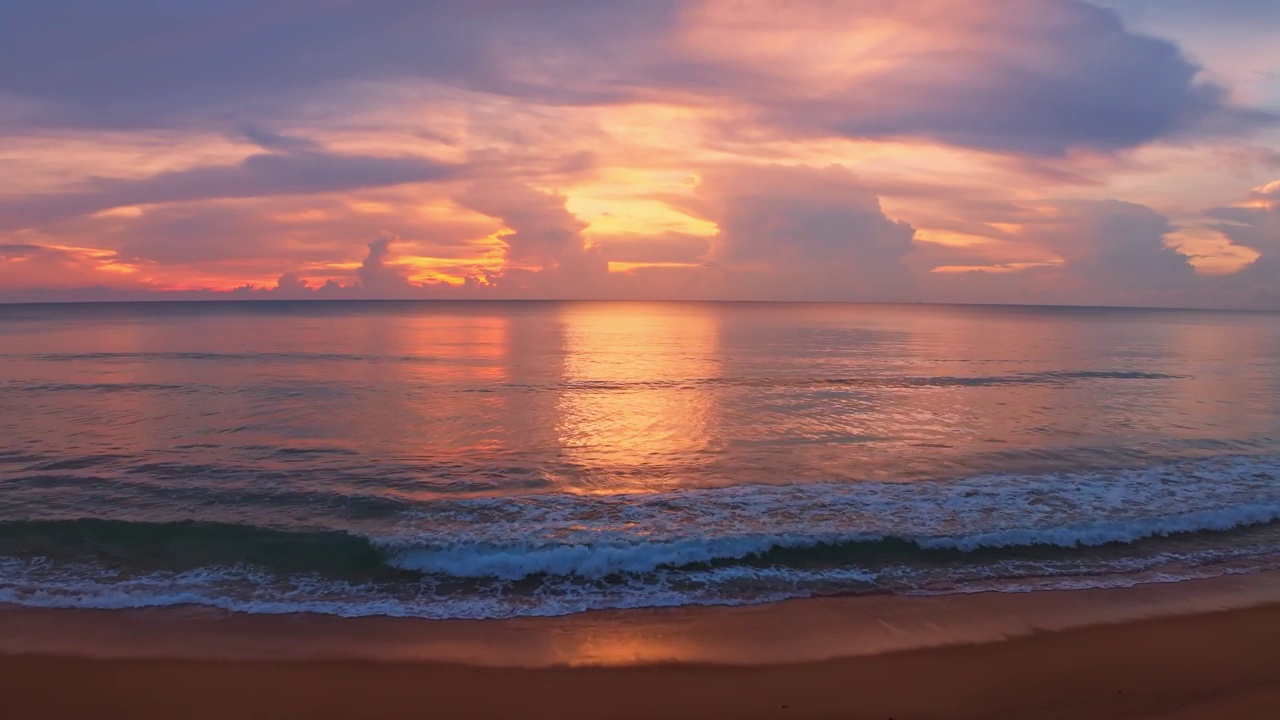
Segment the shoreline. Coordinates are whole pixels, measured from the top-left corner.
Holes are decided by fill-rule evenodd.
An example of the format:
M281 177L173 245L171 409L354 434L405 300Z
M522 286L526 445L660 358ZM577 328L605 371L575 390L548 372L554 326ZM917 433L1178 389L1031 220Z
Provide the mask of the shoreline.
M1157 582L1117 588L911 596L885 594L807 598L745 606L690 606L593 611L561 616L471 620L438 620L376 616L350 618L306 613L246 615L197 605L112 610L35 608L0 604L0 656L52 656L100 659L156 659L294 662L324 660L429 663L496 668L606 667L675 664L742 666L787 665L955 646L983 645L1036 634L1280 605L1280 570L1174 582Z
M1280 705L1280 607L1273 584L1200 581L1175 587L1074 592L1086 615L1123 604L1140 616L1093 623L1037 628L1010 637L796 662L759 662L759 653L740 662L718 663L689 660L511 667L425 659L283 655L286 659L86 655L35 649L0 654L0 693L9 716L19 718L353 718L660 718L995 718L1196 720L1269 718ZM837 619L836 604L848 610L858 598L832 598L833 603L803 601L764 607L759 613L693 612L690 627L736 627L746 645L767 646L791 632L810 637L806 616L820 625ZM469 621L479 643L503 637L517 646L530 641L527 624L505 624L493 631L478 627L494 621ZM979 597L989 612L1005 607L1062 609L1061 599L1023 596L1008 606ZM296 640L320 626L306 618L278 618ZM211 622L207 617L170 618L164 633ZM180 633L170 638L190 649L198 637ZM100 625L112 619L95 613L87 618ZM67 631L83 630L89 623L71 622Z

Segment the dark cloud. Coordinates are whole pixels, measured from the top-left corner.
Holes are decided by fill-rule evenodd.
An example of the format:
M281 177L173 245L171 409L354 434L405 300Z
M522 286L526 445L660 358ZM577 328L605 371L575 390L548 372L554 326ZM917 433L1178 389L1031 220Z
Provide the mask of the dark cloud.
M322 146L313 140L277 133L252 124L242 124L238 129L239 135L253 142L265 150L272 151L303 152L313 152L323 150Z
M1076 147L1111 152L1184 132L1237 133L1252 126L1276 124L1275 115L1230 106L1226 89L1198 78L1200 68L1185 58L1175 43L1127 31L1116 13L1078 0L1031 0L1021 3L957 3L938 0L868 3L815 2L803 5L832 27L856 28L890 20L917 28L924 42L909 49L886 46L868 69L818 94L807 83L813 78L780 57L773 66L750 69L739 63L673 58L656 75L663 82L749 101L756 109L754 120L787 133L838 134L858 139L923 138L976 149L1037 155L1058 155ZM944 22L948 31L935 48L926 29L941 29ZM737 122L724 128L730 135L743 129ZM754 52L744 45L742 58ZM774 8L746 3L746 8Z
M299 152L254 154L236 165L205 166L161 173L140 180L96 179L74 189L54 195L36 196L0 204L0 230L30 227L122 206L202 200L313 194L445 179L456 170L451 166L418 157L380 157L305 151Z
M0 259L9 259L26 258L36 256L53 254L57 252L56 249L34 244L18 244L0 244Z
M588 0L360 0L14 0L6 4L0 30L0 91L46 106L40 122L88 126L149 126L188 123L199 118L254 118L289 107L299 94L350 81L429 79L501 93L541 97L551 101L592 102L611 99L622 90L611 70L628 56L626 37L657 32L667 24L678 3L662 0L601 3Z
M781 134L833 134L859 138L919 137L984 150L1054 155L1076 147L1107 151L1136 146L1181 132L1235 132L1276 118L1231 107L1224 88L1198 79L1199 70L1173 43L1126 30L1116 12L1077 0L1034 0L959 4L949 0L889 0L861 3L813 0L780 8L772 2L723 3L719 19L698 4L664 0L480 0L466 4L444 0L168 0L14 0L0 25L0 114L11 123L141 127L229 124L268 149L305 150L305 141L261 132L254 123L336 107L344 114L363 97L359 91L382 82L432 82L543 103L577 105L671 98L669 90L697 103L712 98L739 110L726 132L762 124ZM806 54L812 46L835 45L878 23L910 28L919 38L878 51L871 69L846 78L810 67ZM763 13L775 28L812 33L808 41L785 41L790 50L763 65L752 58L766 49L734 38L734 23ZM684 34L717 21L736 52L710 54Z

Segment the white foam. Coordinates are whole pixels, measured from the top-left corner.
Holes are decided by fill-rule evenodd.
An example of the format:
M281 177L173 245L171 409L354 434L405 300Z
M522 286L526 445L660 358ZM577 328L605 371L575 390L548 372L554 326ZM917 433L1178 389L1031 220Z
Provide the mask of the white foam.
M0 603L49 608L119 609L197 605L253 614L317 613L347 617L378 616L436 619L485 619L524 616L555 616L594 610L707 605L747 605L836 592L891 591L903 594L928 595L992 591L1009 592L1130 586L1150 582L1169 582L1278 568L1280 562L1273 553L1270 562L1238 564L1216 555L1203 565L1192 555L1164 555L1119 561L1104 568L1066 560L1055 563L1007 561L970 568L944 582L928 569L900 565L875 572L850 567L803 570L793 568L733 566L683 573L664 572L607 583L548 578L531 590L516 593L509 584L498 582L459 591L427 579L417 588L364 585L312 577L275 578L250 568L208 568L178 573L163 572L124 578L109 570L87 566L59 568L9 560L0 561Z
M1224 531L1244 526L1267 523L1280 519L1280 502L1263 502L1161 516L1122 520L1075 523L1059 527L1008 529L957 537L913 538L909 539L923 548L944 548L972 551L978 549L1041 545L1064 547L1097 546L1112 543L1129 543L1152 537L1202 531Z
M393 556L392 564L405 569L473 578L490 577L513 580L539 574L600 578L619 573L644 573L666 566L677 567L720 559L737 559L788 543L786 538L761 536L729 538L691 539L672 542L608 542L597 545L574 544L569 545L519 546L494 547L457 545L449 548L400 550Z
M904 536L895 538L881 534L794 534L692 539L670 542L607 542L602 544L485 546L456 544L447 548L401 549L392 557L392 564L404 569L471 578L491 577L514 581L536 575L571 576L601 578L620 573L640 573L716 561L737 560L775 549L794 549L898 539L925 549L948 549L965 551L1022 546L1078 547L1131 542L1151 537L1204 530L1218 531L1280 519L1280 503L1266 503L1179 514L1174 516L1075 524L1061 527L1009 529L963 536Z
M740 559L770 550L899 539L926 549L970 550L1035 545L1070 547L1132 542L1150 537L1204 530L1217 531L1280 520L1280 460L1265 457L1213 459L1134 470L1032 476L994 475L945 482L809 484L735 487L607 496L557 494L438 502L411 515L379 542L391 551L393 563L403 568L458 577L516 579L540 574L597 578L616 573L643 573L666 567Z
M1280 520L1280 458L1236 457L1178 463L1147 469L1031 476L995 475L942 482L821 484L713 488L618 496L543 495L434 501L410 514L379 542L391 550L396 565L428 573L419 579L391 584L360 584L316 577L280 577L255 568L208 568L129 576L108 568L0 558L0 602L49 607L117 608L196 604L254 613L314 612L347 616L378 615L436 618L479 618L563 614L595 609L762 602L834 592L880 591L926 593L1090 587L1173 580L1280 566L1280 537L1268 528L1243 536L1172 541L1110 552L1037 554L1036 558L978 553L943 563L880 560L874 567L846 563L833 567L719 563L770 550L897 538L927 549L970 551L1013 546L1095 546L1200 530L1217 531Z

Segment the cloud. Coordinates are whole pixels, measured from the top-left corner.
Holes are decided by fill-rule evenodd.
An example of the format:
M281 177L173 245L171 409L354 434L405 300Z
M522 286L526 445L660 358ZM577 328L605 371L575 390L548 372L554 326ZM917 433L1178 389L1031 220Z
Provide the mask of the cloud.
M389 236L382 236L368 243L368 254L357 271L360 286L366 293L391 295L402 294L409 289L410 284L402 268L387 263L390 253L390 246L396 238Z
M607 263L598 247L588 247L581 232L588 226L567 210L565 197L537 190L513 181L499 179L476 182L455 198L459 204L474 211L500 219L508 231L500 235L505 247L505 266L494 282L504 289L520 287L536 292L573 297L595 286L607 272Z
M1168 245L1164 239L1173 229L1166 217L1143 205L1112 200L1059 200L1042 208L1039 218L1027 221L1022 230L1022 242L1030 247L1041 247L1041 260L1011 265L995 262L984 256L975 256L974 271L933 273L928 276L927 290L931 298L977 302L1179 306L1194 305L1208 279L1197 276L1189 258ZM963 256L964 248L949 248L957 256ZM950 263L964 265L959 257L951 257Z
M676 232L667 232L656 236L644 235L619 235L593 238L605 258L612 262L637 263L697 263L704 260L710 249L710 243L706 237Z
M724 269L727 294L739 297L760 293L766 298L843 299L900 297L910 291L911 280L904 259L912 249L915 230L909 224L886 217L874 192L863 185L848 169L838 167L776 166L719 168L704 173L686 209L718 225L711 258Z
M1231 283L1240 295L1242 303L1252 307L1280 308L1280 179L1253 189L1244 205L1205 210L1206 215L1218 221L1210 225L1234 243L1256 250L1260 255L1246 267L1222 280Z
M753 109L753 124L772 125L780 133L832 134L859 139L923 138L950 145L1001 152L1056 156L1076 148L1107 152L1141 145L1187 131L1235 133L1254 125L1276 123L1273 115L1231 107L1226 89L1199 78L1200 68L1185 58L1173 42L1127 31L1117 14L1077 0L965 3L948 0L890 0L862 3L798 2L781 15L773 2L711 2L688 28L687 52L655 66L653 78L670 86L717 95ZM731 136L744 130L736 119L724 129Z
M1033 226L1032 235L1039 242L1046 245L1062 258L1074 281L1085 285L1089 291L1116 292L1166 291L1178 289L1196 277L1187 257L1165 244L1164 237L1173 230L1166 217L1142 205L1114 200L1096 201L1077 200L1058 202L1056 213L1042 226Z
M95 179L77 189L0 204L0 230L30 227L119 207L188 201L314 194L446 179L455 171L452 166L418 157L381 157L303 151L299 152L254 154L234 165L202 166L191 169L163 172L141 180Z
M384 234L366 244L367 252L350 282L340 282L332 278L323 283L314 285L300 271L292 270L281 273L273 286L262 287L248 284L235 288L231 293L233 297L265 299L419 299L474 296L477 285L474 280L460 285L438 282L414 282L409 278L406 265L394 261L392 246L399 243L399 238L390 234Z
M11 244L0 244L0 259L7 260L27 259L35 257L57 256L62 252L52 248L35 244L23 243L13 243Z
M62 290L103 283L104 275L101 271L104 253L84 248L51 246L34 243L0 243L0 288L7 289L27 288L38 286ZM132 284L126 276L118 274L113 278L116 284Z
M957 2L950 0L807 1L780 6L767 0L620 0L606 4L581 0L486 0L474 3L398 0L317 3L294 0L157 3L141 0L44 2L19 0L0 27L0 96L11 98L13 117L79 127L182 127L234 124L265 148L303 150L302 141L257 131L257 123L285 117L347 115L383 89L400 84L419 96L436 88L456 88L562 107L653 101L719 105L728 119L722 131L833 135L854 138L917 138L982 150L1053 155L1080 148L1111 152L1185 132L1232 132L1276 121L1273 116L1231 106L1226 88L1207 82L1173 42L1128 31L1117 13L1079 0Z
M679 5L668 0L626 0L607 4L582 0L479 0L470 4L442 0L332 0L214 0L180 2L73 0L14 0L0 29L0 92L46 106L41 123L105 127L147 127L189 124L199 118L257 119L286 111L304 98L362 83L425 79L498 93L558 101L597 102L621 93L610 81L629 53L629 36L659 36Z
M123 259L165 266L210 268L239 261L274 261L275 266L350 264L354 238L373 236L385 230L404 238L398 250L411 255L446 260L473 258L477 252L473 242L491 231L490 219L468 213L451 212L446 195L452 185L445 183L312 195L183 202L152 206L134 213L98 215L60 222L56 228L58 237L115 251Z
M288 261L303 253L279 241L269 222L260 217L262 206L243 208L223 203L185 204L157 207L131 218L89 218L73 224L82 227L85 235L116 249L117 256L123 260L179 266L204 265L228 261L263 260Z
M276 291L283 295L302 295L311 290L308 281L300 277L297 272L289 271L281 274L277 280Z
M1210 3L1203 0L1096 0L1096 4L1139 17L1149 17L1153 16L1184 22L1227 24L1231 26L1274 26L1280 24L1280 6L1271 0L1214 0Z
M304 152L313 152L322 151L323 147L318 143L310 139L297 137L274 132L256 125L245 123L238 127L239 134L256 144L263 149L269 151Z
M332 278L343 284L356 284L358 267L368 244L355 239L383 235L400 237L391 249L417 277L458 278L498 265L490 247L476 244L494 229L493 219L452 206L446 195L459 186L447 183L311 195L181 202L65 220L46 232L19 231L7 234L14 244L40 243L94 248L94 257L109 258L117 265L134 267L158 286L229 288L250 283L258 285L288 269L312 281L313 286ZM117 283L123 277L107 272L93 282ZM14 277L11 287L30 287L32 278Z
M0 178L0 245L10 287L104 285L113 290L239 288L237 297L689 297L862 300L998 298L1007 301L1195 304L1235 292L1256 305L1280 270L1271 191L1243 195L1280 164L1269 130L1275 108L1248 109L1241 102L1275 103L1268 83L1242 86L1246 61L1271 58L1263 42L1225 63L1205 49L1224 41L1209 29L1171 39L1144 34L1200 25L1208 10L1188 1L1109 0L1119 11L1076 0L799 0L782 5L768 0L478 0L472 4L434 0L66 0L60 3L15 0L0 25L0 149L15 171ZM1246 270L1223 279L1196 275L1172 242L1206 257L1226 240L1206 237L1200 207L1209 203L1215 230L1262 255ZM1277 17L1271 6L1242 0L1223 10L1236 28Z

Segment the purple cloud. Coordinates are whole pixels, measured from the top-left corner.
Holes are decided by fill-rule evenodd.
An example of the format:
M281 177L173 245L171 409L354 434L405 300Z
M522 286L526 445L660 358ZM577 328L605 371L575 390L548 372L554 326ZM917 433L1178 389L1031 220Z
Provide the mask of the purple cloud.
M78 188L55 194L34 196L0 204L0 231L35 226L122 206L218 199L254 198L284 195L305 195L446 179L456 171L452 166L413 156L391 157L365 156L306 151L299 152L255 154L234 165L203 166L190 169L165 172L140 180L95 179Z

